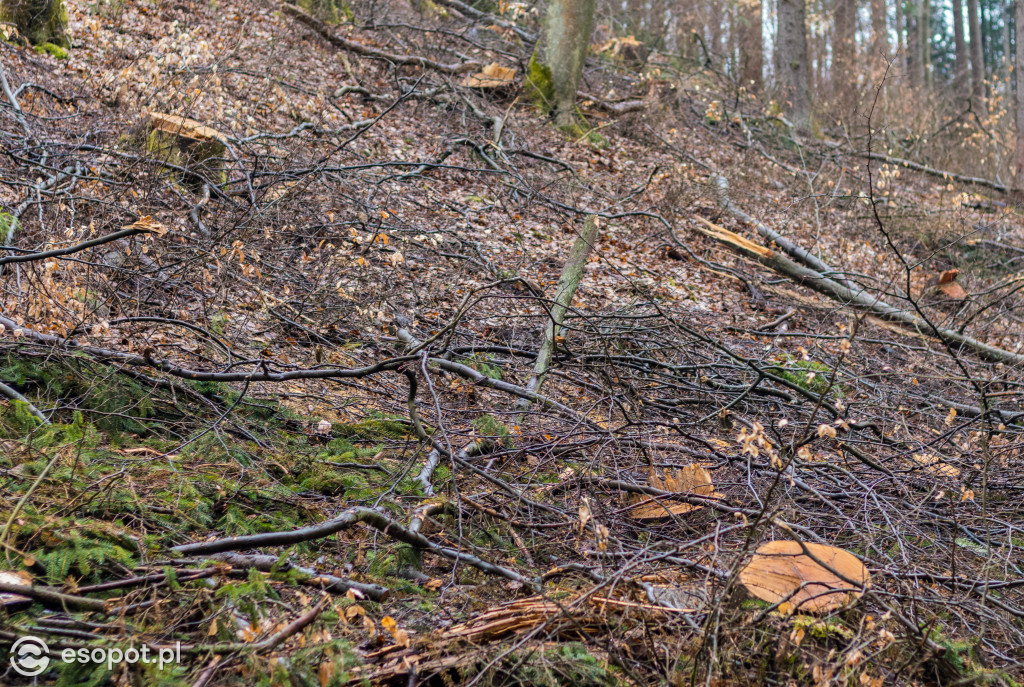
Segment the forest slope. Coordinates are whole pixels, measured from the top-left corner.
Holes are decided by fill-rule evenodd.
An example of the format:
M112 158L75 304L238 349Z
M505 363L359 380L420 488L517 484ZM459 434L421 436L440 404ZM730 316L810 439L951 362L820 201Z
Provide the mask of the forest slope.
M542 117L521 87L535 21L517 5L498 17L450 0L417 11L398 1L352 3L333 25L276 2L69 2L73 47L66 61L0 42L6 89L0 119L0 200L10 248L0 260L0 380L23 400L0 405L0 542L9 596L0 641L39 635L53 648L181 644L182 663L171 667L54 663L39 679L67 684L341 684L361 680L398 684L778 684L1010 684L1024 675L1022 480L1019 268L1024 246L1021 218L995 190L920 173L864 154L902 155L884 121L886 103L868 104L840 144L797 130L711 68L656 54L637 72L610 48L587 63L580 128L560 131ZM823 613L749 597L739 575L759 545L783 538L832 545L858 556L872 576L845 605ZM746 212L832 270L826 276L916 319L914 330L821 294L817 277L796 284L770 267L786 251L732 211ZM597 217L598 235L539 394L527 390L563 266L587 216ZM208 128L219 152L202 167L152 133L153 113L186 117ZM465 79L492 62L518 71L514 85L481 90ZM953 329L1009 354L1001 363L935 331ZM9 669L0 681L31 683Z

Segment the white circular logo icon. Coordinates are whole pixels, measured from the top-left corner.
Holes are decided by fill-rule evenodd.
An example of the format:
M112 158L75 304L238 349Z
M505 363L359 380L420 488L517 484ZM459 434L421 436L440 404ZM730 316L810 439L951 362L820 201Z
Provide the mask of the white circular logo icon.
M11 665L16 672L24 676L37 676L46 670L50 660L48 656L49 651L46 642L34 636L24 636L15 641L10 650Z

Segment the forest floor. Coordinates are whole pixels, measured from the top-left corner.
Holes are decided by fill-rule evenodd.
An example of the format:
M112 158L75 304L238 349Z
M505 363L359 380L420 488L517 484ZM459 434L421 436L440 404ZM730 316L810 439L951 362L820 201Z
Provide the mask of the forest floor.
M272 1L68 2L74 46L66 60L0 41L6 92L0 100L0 228L8 234L0 264L0 380L29 403L0 401L0 652L27 635L46 641L52 661L37 678L0 664L0 683L81 685L608 684L1015 684L1024 679L1024 541L1020 267L1024 220L995 188L920 172L866 151L948 168L885 122L900 86L866 97L846 131L800 132L711 66L654 54L638 72L611 42L587 62L579 130L555 129L521 88L537 17L515 3L498 16L449 0L416 11L398 0L356 0L330 25ZM852 552L870 572L828 609L758 596L739 578L758 547L774 539L826 544ZM219 166L197 177L153 150L148 113L183 115L213 129L224 146ZM539 393L527 390L563 267L588 215L598 218L598 236ZM64 662L59 651L133 646L176 651L172 664ZM773 268L787 240L829 268L797 283ZM504 88L476 89L465 79L491 62L519 71ZM820 292L825 281L864 291L859 307ZM983 176L999 162L980 156L948 171ZM786 237L773 243L734 208Z

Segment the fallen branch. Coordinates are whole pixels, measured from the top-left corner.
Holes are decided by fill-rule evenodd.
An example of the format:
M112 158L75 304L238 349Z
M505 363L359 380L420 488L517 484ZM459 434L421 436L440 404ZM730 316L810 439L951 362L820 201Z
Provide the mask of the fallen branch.
M709 178L715 188L717 199L722 208L739 220L752 228L765 239L771 242L800 263L812 269L825 276L834 277L838 281L848 287L853 288L852 284L847 280L843 274L832 269L821 260L803 248L795 244L767 225L748 214L734 204L729 195L729 182L723 175L713 174Z
M0 395L11 400L24 403L28 411L45 425L51 424L47 417L23 395L16 390L4 383L0 381Z
M328 25L294 5L282 3L281 7L283 11L311 29L334 46L362 56L386 60L395 64L418 66L432 69L443 73L455 75L481 69L481 65L476 62L468 62L453 64L446 64L424 57L391 53L375 48L338 36Z
M861 153L869 159L900 166L932 176L946 180L950 180L984 187L1004 193L1009 193L1009 188L1003 184L982 178L969 176L938 169L908 160L879 153Z
M832 279L819 272L792 260L777 251L773 251L708 221L701 217L695 217L709 228L702 232L725 244L798 283L846 305L869 313L877 317L906 326L919 333L935 336L972 351L986 360L1014 365L1024 365L1024 355L991 346L952 329L934 326L915 315L890 305L863 288L851 288Z
M274 572L285 573L293 570L309 577L301 583L320 588L332 593L344 594L350 590L355 590L373 601L385 601L391 592L388 588L375 584L358 582L328 574L318 572L311 568L303 567L286 560L282 561L278 556L257 554L249 555L234 553L222 553L208 556L210 559L225 563L235 568L244 570L253 569L263 572Z
M583 228L572 247L556 287L553 303L550 309L543 342L540 348L536 359L533 373L525 386L530 394L536 394L543 383L548 371L565 316L583 276L584 269L597 237L598 224L595 216L589 216L585 222ZM521 413L527 410L532 402L529 398L521 398L518 404L518 409Z
M107 601L90 599L85 597L66 594L47 587L32 585L22 585L0 582L0 592L15 594L30 598L51 610L68 611L84 611L107 612L111 609Z
M469 554L442 546L396 523L380 512L367 507L354 507L346 510L331 520L312 526L285 532L273 532L214 540L176 546L170 549L176 553L189 556L202 555L272 546L286 546L327 537L360 523L365 523L396 540L454 561L468 564L490 574L495 574L536 588L535 582L509 569L488 562Z

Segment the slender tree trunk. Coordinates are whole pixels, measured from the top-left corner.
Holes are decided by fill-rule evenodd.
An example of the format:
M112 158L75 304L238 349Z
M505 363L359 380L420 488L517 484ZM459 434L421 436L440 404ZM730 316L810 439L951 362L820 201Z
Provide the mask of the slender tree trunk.
M875 64L882 59L888 61L891 57L890 37L888 27L888 15L887 0L871 0L872 44L872 53L869 64Z
M930 90L931 84L931 9L930 0L921 0L918 8L917 23L917 80L921 87Z
M788 102L790 118L799 126L807 126L810 121L811 100L809 86L809 69L806 24L806 9L805 0L779 0L777 12L778 23L776 56L777 60L776 70L783 99Z
M710 33L709 48L716 60L722 52L722 35L723 13L722 15L723 4L722 0L710 0L709 12L710 14Z
M919 89L923 87L923 71L921 65L921 59L919 21L920 5L915 5L913 0L906 0L905 7L907 46L907 58L909 79L912 86Z
M529 66L528 82L535 99L546 109L554 110L557 126L569 126L575 122L575 100L593 26L595 0L550 0L541 39Z
M965 39L963 17L963 5L962 0L952 0L954 32L955 62L954 77L952 87L954 97L958 100L964 98L967 90L969 58Z
M1002 63L1000 67L1002 78L1009 82L1010 72L1011 74L1010 66L1013 62L1013 46L1011 40L1011 26L1013 22L1013 17L1014 7L1013 0L1007 0L1002 5L1000 13L1002 20L1002 30L1001 39L1003 48Z
M849 122L857 100L858 91L856 61L856 47L855 40L857 21L857 0L836 0L834 11L833 56L833 72L831 81L835 84L835 94L836 105L844 122Z
M904 29L904 14L903 3L901 0L897 0L895 17L896 21L896 32L898 57L896 65L899 69L900 73L905 77L909 74L909 63L907 59L907 44Z
M1014 165L1014 175L1011 187L1011 197L1014 203L1021 204L1024 200L1024 42L1019 34L1021 28L1024 24L1024 0L1015 0L1014 15L1014 67L1013 71L1015 86L1016 147Z
M740 71L742 84L751 90L756 91L760 90L762 84L764 47L763 42L762 19L762 7L761 0L741 0L739 8L739 43L741 67Z
M981 33L979 4L978 0L967 0L970 38L971 72L971 91L972 105L979 118L985 119L987 115L985 103L985 88L984 84L985 68L983 53L983 46Z

